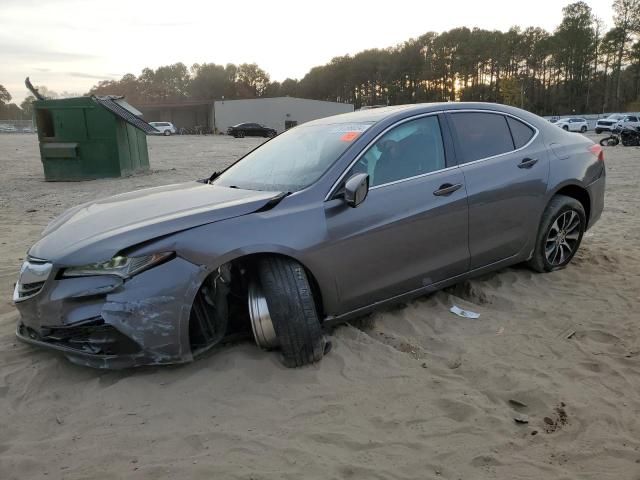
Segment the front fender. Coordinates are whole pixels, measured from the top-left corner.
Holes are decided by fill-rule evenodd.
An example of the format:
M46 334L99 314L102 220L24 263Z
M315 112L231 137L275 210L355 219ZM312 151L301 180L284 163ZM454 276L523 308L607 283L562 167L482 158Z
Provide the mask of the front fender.
M222 265L249 255L262 254L273 254L287 256L297 261L310 272L320 290L324 310L328 315L338 310L339 297L333 272L329 271L323 261L322 242L325 236L324 215L310 222L309 217L321 212L307 212L304 216L295 214L284 215L268 212L249 215L211 224L205 225L156 240L127 252L133 256L144 255L156 252L173 251L180 257L196 265L202 266L207 273L199 279L201 283L207 275ZM291 227L300 219L299 228Z

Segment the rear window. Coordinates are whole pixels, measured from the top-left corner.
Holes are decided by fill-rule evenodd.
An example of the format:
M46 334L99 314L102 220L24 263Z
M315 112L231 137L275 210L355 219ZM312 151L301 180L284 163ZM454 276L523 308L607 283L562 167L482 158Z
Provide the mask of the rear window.
M474 112L463 112L461 113L452 113L451 117L458 139L458 145L464 164L473 161L509 152L515 149L505 116L499 114Z
M516 149L521 148L529 142L535 133L533 129L527 125L520 121L512 117L506 117L513 139L514 144Z

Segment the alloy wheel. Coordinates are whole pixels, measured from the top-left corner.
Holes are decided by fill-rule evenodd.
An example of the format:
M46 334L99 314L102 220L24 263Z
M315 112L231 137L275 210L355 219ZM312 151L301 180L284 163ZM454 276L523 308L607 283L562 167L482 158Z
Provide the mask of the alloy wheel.
M545 243L545 256L548 262L553 266L558 266L567 262L572 256L577 248L580 239L581 231L581 219L577 212L573 210L568 210L559 215L550 228Z

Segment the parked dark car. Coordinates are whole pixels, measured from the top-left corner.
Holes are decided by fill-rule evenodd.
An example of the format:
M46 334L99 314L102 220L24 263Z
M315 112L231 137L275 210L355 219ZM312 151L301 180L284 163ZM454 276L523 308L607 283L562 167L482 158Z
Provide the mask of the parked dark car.
M246 136L273 137L277 135L277 131L260 124L254 123L243 123L227 128L227 134L235 137L236 138L242 138Z
M21 316L16 330L20 340L61 351L75 363L106 368L185 362L227 340L251 334L264 349L279 349L286 366L299 366L320 360L329 348L325 329L391 303L404 301L481 274L526 261L535 272L549 272L566 267L578 249L585 230L596 222L603 211L605 174L602 148L583 136L569 133L526 111L496 104L472 103L442 103L381 108L340 115L303 124L258 147L224 171L200 181L141 190L77 206L53 221L27 255L13 297Z

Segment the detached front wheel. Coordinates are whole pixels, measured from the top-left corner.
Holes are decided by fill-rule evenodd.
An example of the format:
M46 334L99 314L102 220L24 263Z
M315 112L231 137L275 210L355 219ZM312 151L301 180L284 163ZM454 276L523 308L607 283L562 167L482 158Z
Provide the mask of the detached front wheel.
M268 257L261 260L257 267L258 281L249 286L249 310L254 336L259 346L266 349L280 348L284 365L288 367L298 367L320 361L330 348L330 343L324 333L319 320L313 295L305 270L300 264L290 259L277 257Z
M586 217L584 209L581 203L575 199L564 195L556 195L551 200L542 217L533 255L528 263L531 268L538 272L549 272L563 268L572 260L580 245L586 226Z

